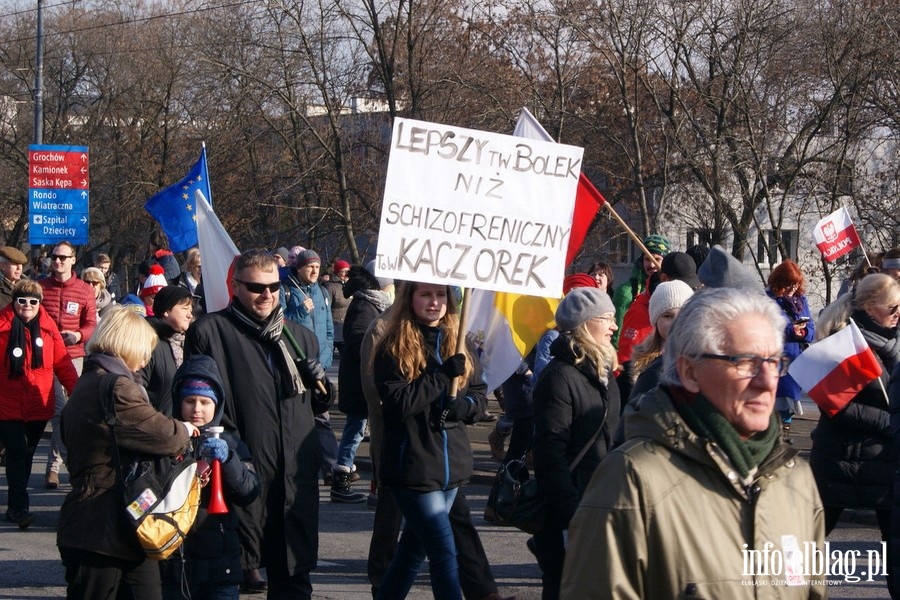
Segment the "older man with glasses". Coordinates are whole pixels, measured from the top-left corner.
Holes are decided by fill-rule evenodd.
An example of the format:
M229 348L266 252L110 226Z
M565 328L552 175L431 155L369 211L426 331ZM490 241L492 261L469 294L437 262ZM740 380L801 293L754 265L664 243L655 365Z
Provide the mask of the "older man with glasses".
M777 588L780 598L825 598L824 576L802 560L804 550L824 551L824 513L811 470L781 438L779 420L773 413L778 378L786 372L788 361L782 356L784 320L777 305L764 295L731 288L701 290L685 304L674 323L666 345L661 385L644 395L624 413L626 442L600 463L570 525L562 598L757 598L763 584L768 593Z
M97 313L95 295L92 287L75 276L73 269L76 261L75 247L67 240L54 245L50 255L50 275L38 281L43 289L42 306L58 327L67 350L79 375L81 374L86 343L97 326ZM59 380L54 379L55 411L51 422L53 430L46 470L45 481L47 489L54 489L60 486L59 470L65 459L65 449L59 433L59 417L68 397Z

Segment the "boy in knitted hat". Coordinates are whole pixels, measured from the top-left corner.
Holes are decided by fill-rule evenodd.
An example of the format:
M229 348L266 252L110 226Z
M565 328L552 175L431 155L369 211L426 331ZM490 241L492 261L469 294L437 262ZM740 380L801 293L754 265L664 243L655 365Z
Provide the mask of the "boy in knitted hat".
M255 500L259 493L259 481L253 466L249 449L237 436L230 432L224 432L215 437L208 432L210 427L220 425L224 409L224 395L220 375L215 362L209 356L197 355L185 360L176 372L173 382L174 414L199 428L203 437L199 444L199 456L207 461L218 460L221 464L221 486L228 512L223 514L208 514L212 483L204 485L198 516L185 541L183 554L160 563L164 600L181 600L185 598L236 598L243 578L237 514L233 506L245 506Z

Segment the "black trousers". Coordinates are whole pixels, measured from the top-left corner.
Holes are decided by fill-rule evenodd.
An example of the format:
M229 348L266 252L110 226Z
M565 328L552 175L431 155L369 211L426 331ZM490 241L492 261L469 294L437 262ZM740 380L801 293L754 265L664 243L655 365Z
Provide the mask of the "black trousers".
M8 509L15 512L29 509L30 505L27 489L32 470L33 457L47 422L48 421L0 421L0 440L6 449L6 472L8 484Z
M64 565L68 600L162 600L159 564L152 560L128 561L84 550L68 548L59 548L60 554Z
M462 488L460 488L449 514L456 547L461 589L466 600L477 600L489 594L497 592L497 586L477 530L472 522L470 510ZM402 515L390 490L383 487L378 487L378 503L375 513L367 565L368 575L373 591L373 597L396 551L402 523Z

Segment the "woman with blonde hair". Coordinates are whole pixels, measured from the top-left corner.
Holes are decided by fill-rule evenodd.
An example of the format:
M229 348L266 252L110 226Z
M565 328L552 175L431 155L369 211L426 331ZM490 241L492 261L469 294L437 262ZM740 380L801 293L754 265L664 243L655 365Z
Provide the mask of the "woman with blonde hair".
M88 343L83 372L62 413L62 436L68 451L68 465L72 488L61 508L56 542L64 565L68 599L114 599L122 587L122 594L135 599L158 599L162 595L158 563L147 559L126 516L124 500L113 456L114 451L104 409L104 375L120 374L112 390L115 418L116 441L122 464L130 464L136 456L178 456L189 449L191 437L200 434L194 425L165 416L153 408L136 372L147 363L158 338L152 327L138 314L123 307L114 307L102 320Z
M386 323L385 334L374 350L374 380L383 405L383 442L379 473L382 483L393 494L406 522L396 553L379 586L376 599L406 598L422 563L422 556L428 556L433 596L440 600L461 598L456 548L449 518L449 512L459 489L472 475L473 460L466 429L486 408L486 387L471 351L456 352L459 318L449 285L406 282L401 286ZM453 383L459 385L456 394L450 394Z
M561 335L551 345L552 360L541 372L533 393L535 408L535 435L533 443L534 473L547 505L547 523L528 543L542 571L543 600L559 598L565 550L564 534L595 469L607 452L620 415L619 391L613 374L618 366L611 338L616 330L615 307L608 294L599 288L574 288L560 303L556 312L556 323Z
M0 311L0 349L3 353L0 366L0 441L6 448L6 470L8 489L8 508L5 519L18 525L20 529L28 529L35 517L29 510L28 482L31 475L34 453L47 423L54 414L54 397L53 388L55 375L69 394L75 388L78 375L56 324L41 305L44 290L36 281L21 279L12 287L10 303Z
M194 318L198 317L205 312L205 305L202 278L201 255L199 249L195 247L187 250L185 258L181 266L181 272L176 280L173 284L187 289L193 297L193 310Z
M823 411L813 435L810 462L825 509L826 535L834 528L844 508L874 509L884 541L888 539L891 504L891 477L897 466L897 453L893 446L889 424L890 416L885 390L891 373L900 361L900 332L897 327L900 316L900 283L888 275L878 273L864 276L850 293L840 296L820 313L816 339L821 340L841 330L853 320L882 366L881 381L875 379L859 392L848 405L831 418Z

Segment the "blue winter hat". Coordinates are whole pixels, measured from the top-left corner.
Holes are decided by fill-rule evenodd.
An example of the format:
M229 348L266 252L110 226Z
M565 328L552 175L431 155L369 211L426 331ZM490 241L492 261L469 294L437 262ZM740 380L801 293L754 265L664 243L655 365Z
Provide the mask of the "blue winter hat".
M201 396L211 399L214 403L218 404L219 400L214 386L207 380L196 378L189 378L182 381L179 388L178 395L179 399L183 399L189 396Z

